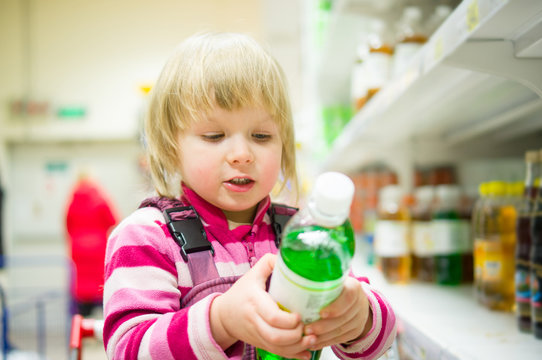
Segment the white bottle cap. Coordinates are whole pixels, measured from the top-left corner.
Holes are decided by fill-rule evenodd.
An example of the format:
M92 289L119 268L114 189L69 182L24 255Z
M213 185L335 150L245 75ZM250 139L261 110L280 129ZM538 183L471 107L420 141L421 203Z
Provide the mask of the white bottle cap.
M316 180L308 205L309 210L311 214L320 225L331 227L341 225L348 218L354 193L354 185L351 179L347 176L338 172L327 172L320 175Z

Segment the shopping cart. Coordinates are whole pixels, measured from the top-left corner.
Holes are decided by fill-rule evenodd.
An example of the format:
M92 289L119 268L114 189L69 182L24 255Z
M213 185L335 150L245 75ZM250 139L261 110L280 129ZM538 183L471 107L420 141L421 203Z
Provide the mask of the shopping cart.
M92 319L88 319L79 314L75 314L72 318L69 345L69 360L81 360L82 357L84 338L93 338L101 342L103 338L103 320Z

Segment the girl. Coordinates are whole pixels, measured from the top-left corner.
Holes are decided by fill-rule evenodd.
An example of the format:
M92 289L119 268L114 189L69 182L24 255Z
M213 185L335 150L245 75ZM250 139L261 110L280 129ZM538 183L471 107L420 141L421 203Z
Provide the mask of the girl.
M152 207L140 208L122 222L111 235L107 248L104 295L105 320L104 341L109 359L228 359L255 358L254 348L260 348L288 358L309 359L310 351L332 345L335 354L342 358L374 359L383 354L391 344L395 335L395 317L388 303L364 281L349 277L341 295L321 312L322 320L303 325L298 314L283 312L266 292L266 283L273 269L277 249L268 209L271 203L269 194L279 178L296 186L293 122L282 71L276 61L251 38L238 34L205 34L191 37L182 43L163 70L153 90L145 127L151 173L156 190L162 198L178 198L182 204L192 206L201 222L214 254L202 251L201 262L186 261L171 236L161 211ZM202 282L194 274L217 272L217 278Z

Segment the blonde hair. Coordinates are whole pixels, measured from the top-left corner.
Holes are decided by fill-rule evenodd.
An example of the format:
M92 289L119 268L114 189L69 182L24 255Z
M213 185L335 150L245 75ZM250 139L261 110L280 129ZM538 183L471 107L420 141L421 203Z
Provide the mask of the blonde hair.
M189 126L191 122L197 121L210 112L215 105L226 110L234 110L248 106L263 106L277 123L282 141L281 180L281 190L289 181L297 195L298 182L296 172L294 129L291 110L284 73L275 59L254 40L246 35L229 33L207 33L192 36L181 43L165 66L151 92L151 99L145 121L145 132L150 171L155 189L160 196L178 197L180 193L179 155L181 150L178 143L178 135Z

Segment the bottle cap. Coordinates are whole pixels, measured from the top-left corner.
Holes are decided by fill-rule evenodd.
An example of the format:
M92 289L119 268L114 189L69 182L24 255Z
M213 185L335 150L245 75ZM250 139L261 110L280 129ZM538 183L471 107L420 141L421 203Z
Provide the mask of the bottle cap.
M342 224L348 217L354 193L354 185L351 179L347 176L338 172L327 172L320 175L316 180L308 205L309 210L311 214L319 224L326 226L337 226Z

